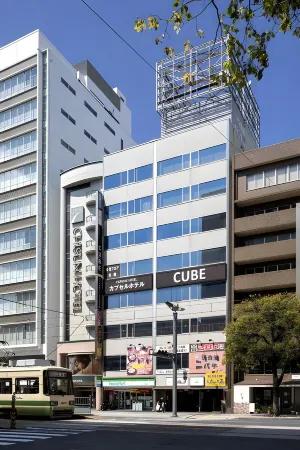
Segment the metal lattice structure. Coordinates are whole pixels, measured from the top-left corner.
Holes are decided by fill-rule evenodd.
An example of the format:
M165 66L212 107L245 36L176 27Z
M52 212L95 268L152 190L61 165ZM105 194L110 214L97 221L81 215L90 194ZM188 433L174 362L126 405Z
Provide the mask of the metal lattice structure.
M0 367L3 366L8 366L9 362L9 361L15 354L9 348L9 344L5 341L0 341Z
M248 128L258 147L260 138L260 116L258 106L249 85L241 89L232 86L228 87L215 81L214 76L222 73L224 69L224 64L228 59L226 48L227 37L223 37L196 47L191 47L189 50L165 59L157 63L156 108L161 117L162 136L181 131L192 126L198 126L206 122L223 119L231 116L234 100L241 114L245 124Z

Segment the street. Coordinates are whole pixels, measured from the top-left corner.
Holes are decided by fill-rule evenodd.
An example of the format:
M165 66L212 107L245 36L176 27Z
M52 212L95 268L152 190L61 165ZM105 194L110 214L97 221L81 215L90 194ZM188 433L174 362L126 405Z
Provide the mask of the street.
M169 450L173 449L182 450L189 449L219 450L221 446L226 450L241 447L245 450L256 448L260 448L276 450L281 448L284 440L288 440L289 450L299 449L300 442L300 427L298 421L294 421L290 426L284 423L284 419L278 421L275 430L275 420L269 424L260 422L261 428L255 423L249 425L249 421L240 421L239 426L236 422L219 424L215 423L189 424L181 424L172 425L166 422L151 424L136 422L129 423L107 422L88 419L84 420L60 421L55 422L49 421L18 421L16 430L0 428L0 447L12 446L13 450L24 449L40 449L42 444L44 450L52 449L61 450L103 449L119 450L121 445L123 450L141 450L160 449ZM8 421L1 421L1 427L8 426Z

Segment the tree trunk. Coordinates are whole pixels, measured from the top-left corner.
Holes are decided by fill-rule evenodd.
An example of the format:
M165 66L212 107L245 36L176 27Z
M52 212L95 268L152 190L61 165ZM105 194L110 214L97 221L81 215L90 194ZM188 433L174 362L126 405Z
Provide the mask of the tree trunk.
M275 416L280 416L280 390L278 384L277 376L276 375L276 380L273 379L273 411Z

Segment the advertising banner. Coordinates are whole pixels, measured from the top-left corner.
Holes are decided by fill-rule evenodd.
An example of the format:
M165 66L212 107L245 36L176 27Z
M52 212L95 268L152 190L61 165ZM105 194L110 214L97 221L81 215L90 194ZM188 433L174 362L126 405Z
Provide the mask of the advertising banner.
M153 274L146 274L148 275L134 276L116 279L114 278L107 279L105 282L105 295L121 293L134 292L146 290L151 290L153 286Z
M157 273L156 278L157 288L162 288L172 286L179 286L187 284L198 284L206 282L217 281L221 281L226 280L226 264L224 263L222 264L217 264L208 266L204 266L192 267L183 269Z
M120 264L116 264L114 265L106 266L105 269L105 279L120 278Z
M185 344L183 345L177 345L177 353L189 353L189 344ZM173 349L172 345L167 345L165 346L157 346L156 348L156 352L159 351L166 351L170 353L174 352L173 351Z
M204 387L205 385L205 376L201 376L197 377L191 377L190 380L190 386L195 386Z
M226 385L226 373L224 372L210 372L205 375L205 386L208 387L225 387Z
M212 371L217 371L221 372L226 371L225 365L223 363L225 352L225 343L214 343L210 344L191 344L191 352L189 355L189 365L190 373L196 373L205 374Z
M86 374L89 375L94 374L96 375L101 373L101 366L100 361L97 360L93 354L79 354L77 355L72 355L68 356L68 362L69 368L72 372L73 375L82 375Z
M177 386L184 387L189 385L189 381L188 378L184 377L178 377L177 380ZM173 378L171 377L167 377L166 380L166 385L169 386L173 386Z
M137 347L135 346L131 346L127 348L127 375L151 375L153 370L153 357L151 353L153 348L150 346L146 347L142 346Z
M103 386L107 388L121 388L130 387L134 388L141 387L154 387L155 385L155 380L153 379L148 379L144 378L142 379L134 378L132 379L103 379Z

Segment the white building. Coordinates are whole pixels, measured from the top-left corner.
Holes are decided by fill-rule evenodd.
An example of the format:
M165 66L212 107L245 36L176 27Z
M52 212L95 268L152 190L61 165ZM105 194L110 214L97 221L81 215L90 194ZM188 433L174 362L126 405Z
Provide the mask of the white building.
M18 357L39 357L56 358L56 344L59 339L59 326L61 315L59 311L59 275L60 223L59 213L61 172L78 165L103 158L104 153L114 152L133 144L131 137L131 114L126 104L126 99L118 89L112 89L91 64L85 61L74 66L67 61L40 31L36 31L0 49L0 339L8 342Z

